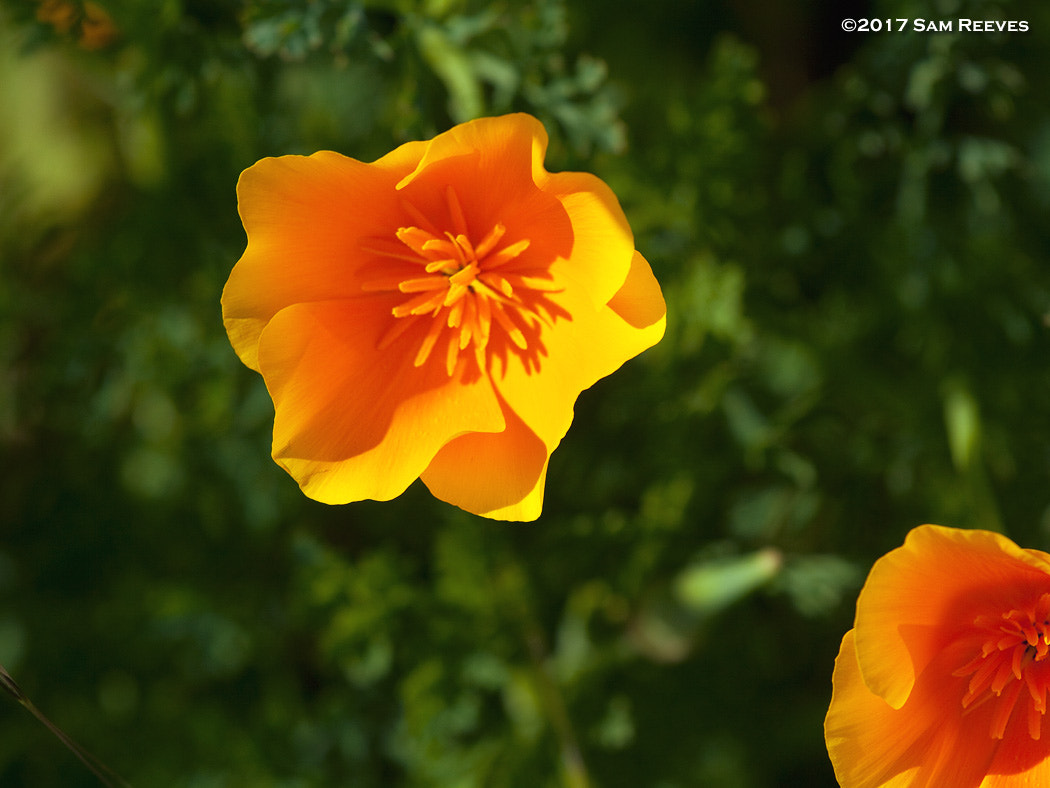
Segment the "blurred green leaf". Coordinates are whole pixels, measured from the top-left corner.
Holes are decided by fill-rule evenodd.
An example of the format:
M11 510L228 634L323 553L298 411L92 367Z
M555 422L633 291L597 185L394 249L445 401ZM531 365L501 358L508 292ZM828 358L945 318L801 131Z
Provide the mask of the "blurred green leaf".
M675 586L677 598L691 610L707 615L716 613L740 600L772 580L780 570L783 560L779 552L771 549L765 549L741 556L729 557L688 567L676 577Z
M469 56L441 29L431 24L423 24L417 31L418 44L423 57L442 81L449 93L449 112L454 121L461 122L480 116L484 110L480 84L473 69Z

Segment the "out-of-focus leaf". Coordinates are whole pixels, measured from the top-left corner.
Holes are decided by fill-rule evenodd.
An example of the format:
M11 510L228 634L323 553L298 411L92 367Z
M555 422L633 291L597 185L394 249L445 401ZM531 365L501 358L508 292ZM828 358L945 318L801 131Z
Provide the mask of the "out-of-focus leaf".
M793 556L786 560L782 569L772 586L773 590L786 593L797 611L806 616L815 617L832 613L845 604L851 595L859 589L864 573L855 563L835 555L809 555L805 556Z
M764 549L749 554L721 559L692 566L682 571L675 580L676 597L689 609L707 615L714 614L731 605L768 583L778 574L783 563L782 555L774 549Z
M980 441L981 423L978 405L969 389L959 381L951 381L944 386L944 414L949 446L953 462L958 470L965 471L970 468L975 460Z
M431 24L423 24L417 31L416 36L421 53L427 62L444 84L449 94L449 111L455 122L462 122L480 116L484 107L480 84L473 70L470 57L443 29Z

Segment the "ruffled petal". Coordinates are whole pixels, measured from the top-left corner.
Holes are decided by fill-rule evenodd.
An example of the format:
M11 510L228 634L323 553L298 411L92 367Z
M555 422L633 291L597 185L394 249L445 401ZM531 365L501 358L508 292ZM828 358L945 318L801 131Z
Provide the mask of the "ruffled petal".
M628 273L634 251L633 233L615 195L601 179L584 172L547 173L543 163L548 141L544 128L535 118L521 113L492 118L483 118L459 125L431 140L416 169L397 185L409 197L426 206L431 215L441 212L445 186L451 184L456 190L474 232L481 234L500 221L534 242L543 239L556 256L547 255L547 264L567 267L573 277L585 286L596 308L603 307L622 286ZM526 261L538 258L535 248Z
M538 183L544 192L557 198L564 207L571 220L574 243L570 255L554 263L551 273L557 278L563 269L584 286L596 309L605 305L623 286L633 264L632 259L635 252L633 235L619 202L609 187L597 177L587 173L566 172L549 174Z
M990 736L992 703L964 712L960 703L967 680L952 676L953 669L968 657L969 644L953 644L928 665L903 708L895 709L868 689L860 670L854 640L855 629L844 635L833 673L833 696L825 722L825 736L829 754L841 788L979 788L1001 743Z
M223 318L232 346L246 365L258 371L258 339L264 327L277 311L292 304L361 296L361 280L357 275L359 265L370 259L360 251L360 239L382 233L392 236L404 218L393 186L423 153L424 143L408 143L370 165L326 150L309 156L286 156L262 159L242 173L237 186L238 206L248 239L247 248L229 276L222 295Z
M999 615L1050 591L1050 555L1023 549L999 534L926 525L911 530L903 546L877 560L858 599L855 628L857 653L866 686L897 709L907 701L917 675L982 614Z
M546 132L539 120L526 114L519 113L495 117L480 118L453 127L425 143L425 151L413 170L398 181L397 188L404 189L436 163L468 157L477 159L477 169L485 175L486 181L477 183L475 191L495 196L517 188L523 182L532 182L532 165L537 155L542 163L548 140Z
M555 317L552 325L544 329L537 340L540 347L532 350L537 367L526 365L511 358L496 362L490 370L494 384L509 406L545 444L549 453L555 449L571 424L575 401L581 392L660 340L665 328L665 305L648 264L640 254L634 253L631 273L621 290L606 307L596 311L584 287L575 281L563 278L564 289L549 295L563 317Z
M906 769L900 765L906 753L915 747L915 737L926 732L923 728L899 731L895 725L898 712L868 690L859 671L854 644L854 630L850 630L842 639L833 674L833 696L824 724L826 743L839 785L845 788L880 788L884 786L899 788L911 787L914 773L918 768L918 758L912 757ZM872 747L872 740L877 738L877 746Z
M608 303L608 307L618 314L626 322L637 329L648 333L653 344L659 341L665 328L666 306L661 289L648 263L640 253L635 251L632 257L631 266L625 281Z
M530 116L518 114L475 120L455 127L426 143L426 151L415 170L398 184L399 195L433 223L431 230L460 232L459 222L463 222L466 235L478 241L498 224L504 226L506 243L527 239L529 247L515 259L514 269L547 270L556 259L568 257L574 250L572 220L559 198L540 189L532 178L532 167L538 155L540 171L547 142L546 134L541 124ZM455 212L450 205L452 198L459 207Z
M420 477L435 497L473 513L494 519L520 521L533 521L541 514L545 477L549 456L545 445L511 409L505 409L506 429L498 434L476 433L460 436L443 447Z
M400 494L420 475L445 444L468 432L502 432L507 424L490 382L482 375L466 381L459 372L450 378L442 365L413 366L412 355L377 350L378 342L394 320L383 298L367 300L322 302L293 305L277 313L265 328L260 339L259 366L275 404L273 458L294 477L309 497L330 504L367 499L388 500ZM426 323L410 329L421 342Z

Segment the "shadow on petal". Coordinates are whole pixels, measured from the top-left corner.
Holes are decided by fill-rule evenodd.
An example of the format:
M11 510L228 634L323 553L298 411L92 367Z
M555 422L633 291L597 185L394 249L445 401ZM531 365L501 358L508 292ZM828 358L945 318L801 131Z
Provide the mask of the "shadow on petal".
M472 513L496 519L527 521L536 519L541 513L545 475L549 456L542 440L501 400L507 425L502 433L472 433L458 437L442 448L420 477L434 496Z
M307 495L328 504L367 499L387 500L400 494L423 471L440 448L456 436L470 431L499 432L506 423L487 377L467 383L435 365L413 366L411 355L377 350L378 338L392 318L375 299L366 305L361 300L297 304L279 312L265 329L260 342L260 365L275 405L273 458L297 480Z

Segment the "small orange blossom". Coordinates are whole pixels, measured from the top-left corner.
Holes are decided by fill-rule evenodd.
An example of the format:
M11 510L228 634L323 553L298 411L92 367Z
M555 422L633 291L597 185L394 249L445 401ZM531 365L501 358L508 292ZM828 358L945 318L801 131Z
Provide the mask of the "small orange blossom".
M548 137L537 119L520 114L463 123L429 141L411 142L368 164L331 152L263 159L242 173L237 187L239 210L248 238L247 248L231 273L222 296L224 321L231 343L244 363L262 374L275 405L273 456L311 498L330 504L397 497L419 476L435 496L476 514L507 520L534 520L540 513L548 459L569 428L578 394L663 337L665 314L663 296L647 262L634 248L631 231L616 198L600 179L585 173L549 173L542 167Z
M1011 788L1050 785L1050 730L1044 735L1050 666L1050 554L1022 548L997 533L925 525L912 530L904 544L876 562L858 599L854 629L844 636L833 674L833 696L825 723L826 745L842 788L910 787Z
M38 0L36 15L39 21L53 26L58 33L67 34L78 21L78 42L81 47L88 50L95 50L103 48L114 41L119 33L107 11L98 4L89 0L84 1L80 10L71 0Z
M36 12L36 16L39 21L53 26L57 32L65 34L72 28L77 16L76 7L68 0L38 0L38 6Z

